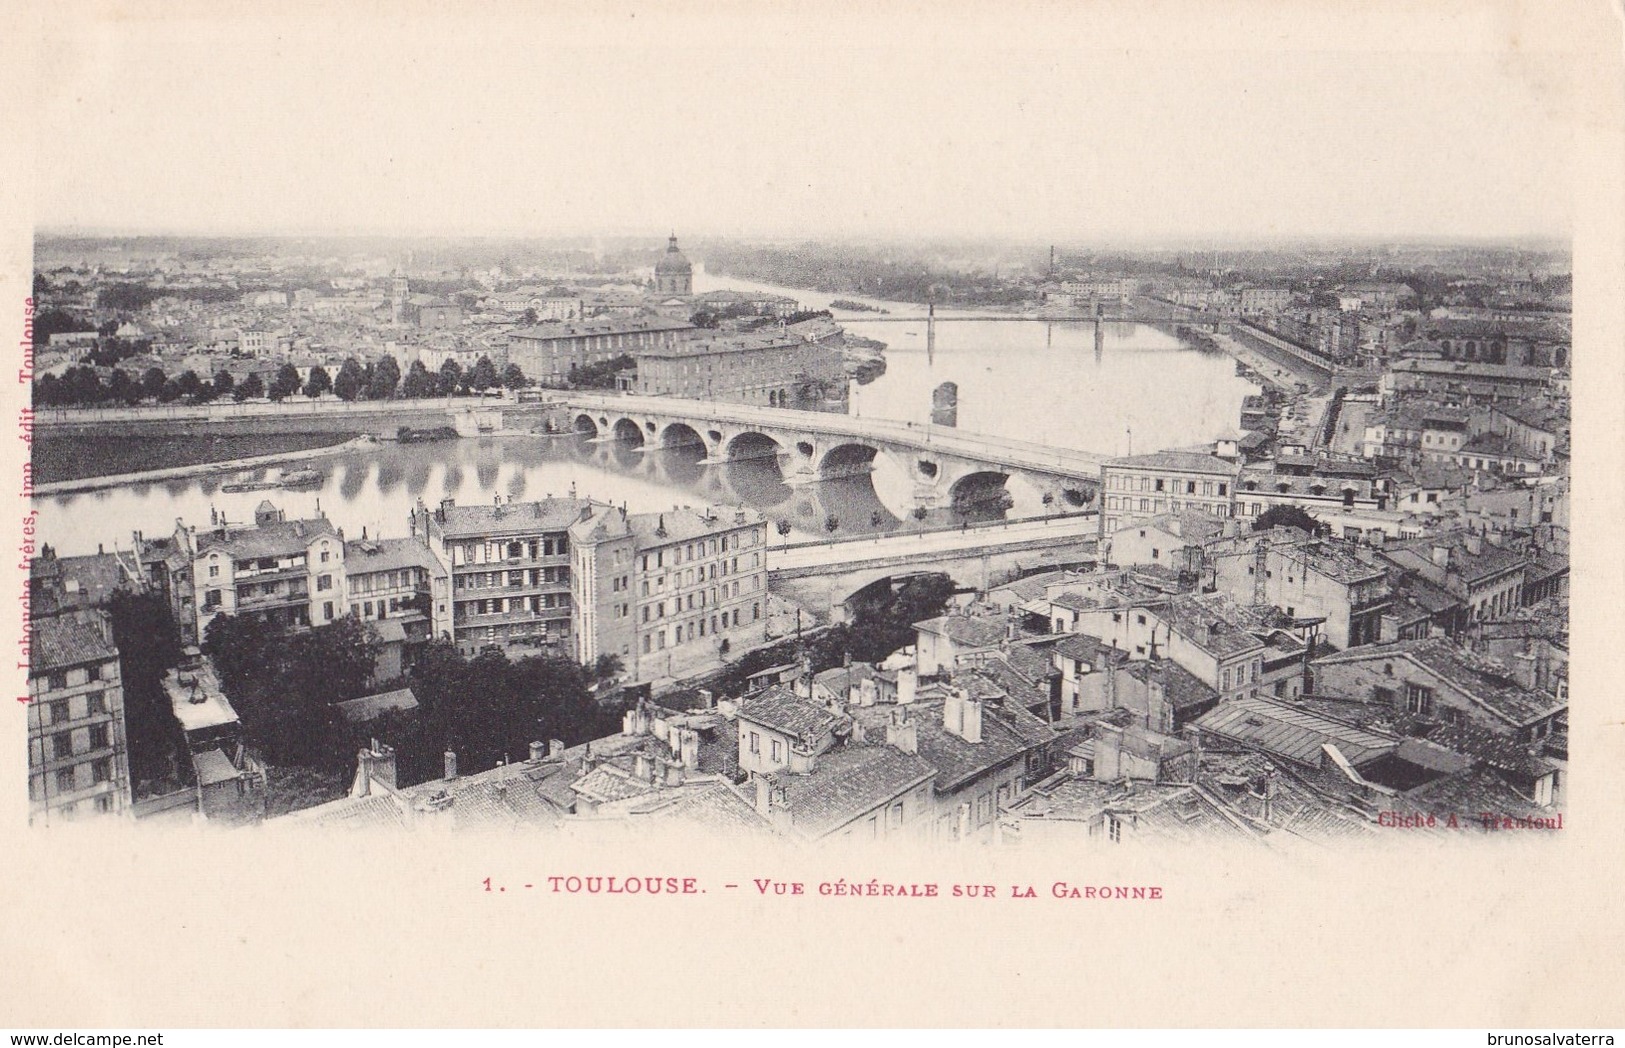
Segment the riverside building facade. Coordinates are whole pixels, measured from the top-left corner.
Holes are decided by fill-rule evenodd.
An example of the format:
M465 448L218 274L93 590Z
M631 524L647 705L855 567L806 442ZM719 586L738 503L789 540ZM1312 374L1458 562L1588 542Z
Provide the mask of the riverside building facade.
M828 396L844 391L844 364L840 351L781 332L766 334L724 334L690 338L637 352L636 392L643 395L717 400L770 407L817 408Z
M459 506L449 498L431 512L420 501L412 516L413 535L425 542L437 565L433 584L431 622L434 637L453 640L461 653L472 655L487 647L526 646L561 653L570 651L573 608L569 527L594 507L589 501L570 498L552 498L531 502L499 502L486 506Z
M1169 513L1196 512L1223 519L1231 516L1233 494L1239 465L1202 452L1160 451L1154 453L1111 459L1102 465L1102 511L1100 515L1102 538L1130 522Z
M574 601L578 612L575 658L590 663L605 655L618 656L631 679L642 680L684 675L716 665L727 652L749 649L765 640L767 618L766 519L754 510L674 508L671 512L629 514L622 508L595 505L570 528L573 556Z

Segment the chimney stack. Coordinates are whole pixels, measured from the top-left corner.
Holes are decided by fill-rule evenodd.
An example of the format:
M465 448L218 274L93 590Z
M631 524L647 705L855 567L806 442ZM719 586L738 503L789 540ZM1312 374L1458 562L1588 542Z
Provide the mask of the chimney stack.
M539 762L544 759L547 754L546 745L540 741L532 741L529 745L529 762L534 763Z
M1512 659L1515 679L1524 689L1535 690L1539 689L1539 680L1540 670L1536 655L1528 652L1521 652L1513 655Z
M562 755L566 745L560 740L551 738L548 742L548 757L558 757Z
M1431 549L1431 558L1434 565L1441 568L1448 568L1450 565L1450 547L1442 545L1434 545Z
M918 681L916 668L912 666L906 666L898 669L897 684L897 704L902 705L908 705L916 699Z
M448 748L443 754L444 764L444 773L443 778L449 780L456 779L458 776L457 757L454 751Z
M944 726L947 731L958 736L968 743L979 744L982 740L982 726L983 704L980 699L972 698L963 688L953 687L950 691L949 698L944 707Z
M1094 778L1096 781L1111 782L1124 777L1121 766L1122 729L1114 724L1100 723L1096 725L1095 736Z
M901 706L891 711L886 733L886 743L905 753L914 754L918 752L918 739L917 724L910 715L909 707Z
M1171 708L1166 695L1165 670L1159 665L1148 676L1147 688L1148 696L1148 711L1146 727L1150 730L1165 733L1172 730L1172 721Z

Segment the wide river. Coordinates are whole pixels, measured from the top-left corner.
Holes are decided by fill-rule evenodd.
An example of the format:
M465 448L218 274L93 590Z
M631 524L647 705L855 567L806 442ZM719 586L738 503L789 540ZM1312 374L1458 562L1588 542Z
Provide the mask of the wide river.
M701 467L698 449L644 451L565 438L514 436L380 447L317 461L328 479L315 490L223 493L230 474L37 499L41 538L65 555L93 552L100 546L127 548L136 529L150 536L171 533L178 518L205 529L216 511L234 522L252 519L253 507L267 497L294 517L323 512L351 537L405 535L409 508L419 499L431 505L450 497L466 504L577 493L651 512L677 505L748 504L792 525L790 541L952 525L961 519L945 508L918 522L909 514L911 483L882 455L872 475L790 489L769 459ZM853 385L850 409L857 416L930 422L933 390L944 381L958 384L958 428L1111 454L1197 444L1236 427L1241 399L1257 388L1235 375L1231 358L1190 350L1166 333L1140 324L1108 324L1100 356L1095 355L1092 325L1022 321L942 322L929 348L925 322L865 322L861 313L836 313L849 330L887 343L887 371L868 385ZM808 308L826 308L834 295L709 276L696 267L696 291L727 287L789 294ZM1038 492L1013 480L1011 518L1046 513ZM895 316L923 315L923 306L877 302Z

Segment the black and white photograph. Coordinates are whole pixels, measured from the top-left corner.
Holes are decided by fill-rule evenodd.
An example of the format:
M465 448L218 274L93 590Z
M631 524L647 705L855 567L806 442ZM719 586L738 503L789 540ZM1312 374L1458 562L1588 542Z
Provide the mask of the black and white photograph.
M1617 852L1617 827L1619 720L1607 649L1621 578L1615 551L1619 439L1585 399L1618 397L1614 308L1617 218L1591 202L1619 133L1617 5L1483 3L1285 7L958 6L484 5L38 6L30 13L24 189L6 219L20 258L14 386L16 662L11 798L29 859L166 854L190 877L262 856L372 855L377 907L409 855L451 854L489 869L437 888L502 923L546 921L549 907L679 907L794 905L801 927L883 906L945 927L1015 909L1065 941L1109 906L1112 936L1225 888L1186 877L1208 854L1249 875L1361 878L1362 861L1427 871L1420 907L1468 905L1447 888L1547 906L1539 869ZM1347 932L1413 908L1391 891L1386 905L1334 919ZM902 1005L845 1015L857 1025L936 1021ZM515 848L572 861L517 869ZM1026 1024L1090 1023L1072 1005ZM1545 1014L1512 1001L1477 1022ZM820 1009L770 1023L843 1023ZM298 867L275 878L292 905Z

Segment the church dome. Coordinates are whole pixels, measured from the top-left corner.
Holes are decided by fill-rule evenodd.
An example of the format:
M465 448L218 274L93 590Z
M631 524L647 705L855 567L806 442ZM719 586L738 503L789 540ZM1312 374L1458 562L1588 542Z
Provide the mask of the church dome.
M674 234L670 237L666 253L656 264L654 269L655 291L659 296L686 297L692 295L692 278L693 268L689 261L678 248L677 239Z
M682 274L687 275L692 273L692 265L679 249L677 245L677 239L674 234L669 240L666 252L662 258L656 263L655 270L656 274Z

